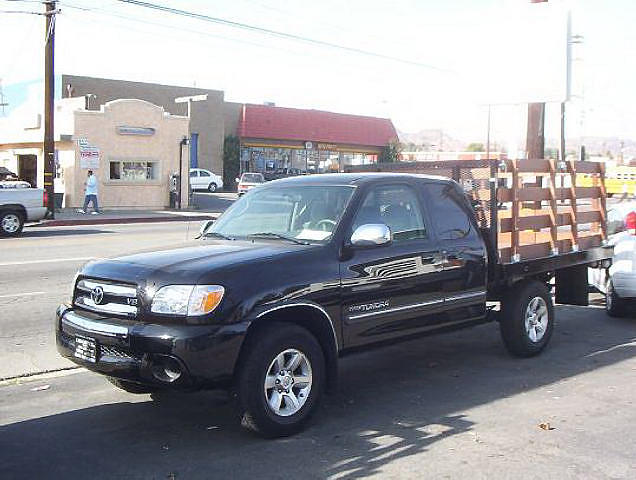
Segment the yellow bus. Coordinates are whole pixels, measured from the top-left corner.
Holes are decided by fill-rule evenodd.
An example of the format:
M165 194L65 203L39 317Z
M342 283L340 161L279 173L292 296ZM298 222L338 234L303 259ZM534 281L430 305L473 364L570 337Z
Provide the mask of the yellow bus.
M605 175L605 185L608 198L614 195L623 195L636 196L636 167L624 166L619 166L611 168L607 168ZM594 180L587 174L577 174L577 186L585 187L593 185Z

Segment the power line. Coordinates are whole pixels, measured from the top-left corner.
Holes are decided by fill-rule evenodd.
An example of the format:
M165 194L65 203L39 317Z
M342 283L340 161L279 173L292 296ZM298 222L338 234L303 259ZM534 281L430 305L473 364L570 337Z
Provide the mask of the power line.
M178 9L162 5L139 0L116 0L120 2L175 15L186 17L208 22L264 34L298 42L345 51L353 53L378 58L438 71L440 72L456 74L457 72L447 69L420 62L353 47L346 46L312 38L274 30L266 28L207 15L195 12Z
M292 54L299 54L299 53L285 48L268 45L261 43L214 34L210 32L181 27L134 17L129 15L121 15L111 11L94 7L86 7L68 3L65 0L61 3L65 8L78 10L82 12L101 14L130 22L134 22L168 29L187 33L200 35L217 39L261 48L270 49ZM130 27L125 27L121 26L127 30L130 30ZM68 9L65 14L68 19Z

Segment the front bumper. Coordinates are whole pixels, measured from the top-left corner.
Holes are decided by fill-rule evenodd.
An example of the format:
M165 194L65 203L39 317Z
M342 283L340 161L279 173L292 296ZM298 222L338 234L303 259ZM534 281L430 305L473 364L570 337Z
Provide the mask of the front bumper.
M223 325L166 325L142 323L137 321L103 316L61 305L56 311L56 342L59 353L73 362L86 368L109 376L145 384L176 388L184 388L226 385L231 379L247 326L243 324ZM95 341L95 362L77 356L76 341L78 337ZM160 366L166 364L181 371L177 379L171 379L157 374Z

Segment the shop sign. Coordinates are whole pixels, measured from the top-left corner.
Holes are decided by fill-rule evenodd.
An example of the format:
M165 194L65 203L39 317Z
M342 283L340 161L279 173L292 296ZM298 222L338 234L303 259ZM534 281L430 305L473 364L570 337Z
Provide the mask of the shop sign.
M143 127L127 126L117 126L117 132L121 135L131 135L150 136L155 134L155 129L151 127Z
M338 149L337 145L335 144L318 143L317 146L319 151L320 150L337 151Z
M98 147L89 144L86 138L80 138L77 142L79 147L80 161L80 169L98 169L100 165L100 151Z
M305 144L305 149L308 150L312 150L313 148L313 143L310 141L306 141Z

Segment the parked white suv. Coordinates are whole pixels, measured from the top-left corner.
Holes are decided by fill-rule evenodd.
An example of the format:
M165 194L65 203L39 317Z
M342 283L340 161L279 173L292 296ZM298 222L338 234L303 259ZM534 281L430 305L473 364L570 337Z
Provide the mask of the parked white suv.
M47 211L44 190L32 188L25 188L16 182L11 183L7 182L3 182L0 186L0 236L16 236L20 234L24 226L25 222L35 222L41 220L45 217Z
M200 190L204 189L212 192L223 188L223 181L221 177L208 170L196 168L194 169L190 169L189 177L190 185L193 190Z
M608 269L589 269L589 283L604 294L606 298L606 310L610 316L621 316L636 313L636 202L626 202L617 205L608 211L607 220L607 226L609 241L614 247L614 255L612 261L612 266Z

